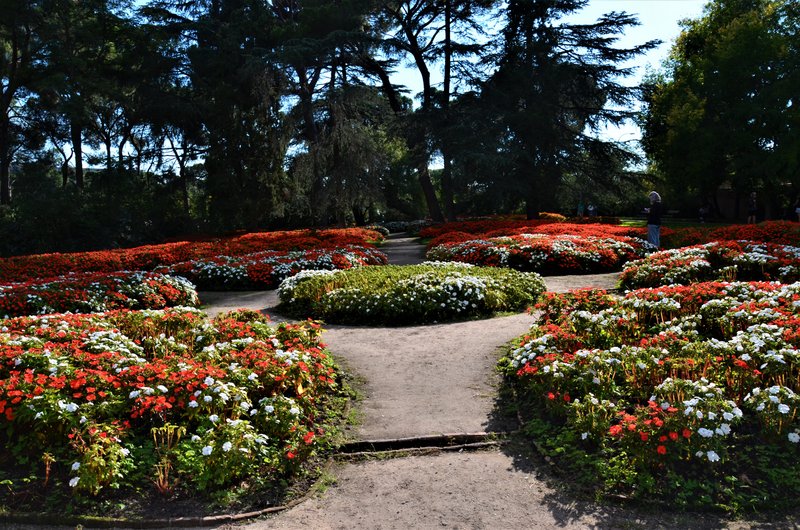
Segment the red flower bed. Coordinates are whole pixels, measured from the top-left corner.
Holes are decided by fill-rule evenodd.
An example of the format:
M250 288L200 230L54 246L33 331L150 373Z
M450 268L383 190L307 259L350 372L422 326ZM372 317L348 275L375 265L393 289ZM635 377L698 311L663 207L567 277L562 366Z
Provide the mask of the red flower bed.
M557 234L520 234L511 236L446 243L432 247L426 255L427 259L438 261L455 261L484 266L501 267L508 267L523 271L533 271L553 274L577 272L596 272L618 270L625 262L643 256L645 252L645 244L642 240L624 236L602 237ZM587 225L587 232L595 231L592 225Z
M348 245L367 245L371 242L383 240L383 236L377 232L358 228L348 229L304 230L268 232L255 232L233 237L208 241L192 242L177 242L131 248L90 252L41 254L0 259L0 282L10 282L59 276L72 272L110 272L126 270L151 270L160 265L168 265L195 259L219 256L236 256L266 250L301 250L327 248L338 248Z
M740 241L716 241L704 244L656 252L641 260L633 261L627 264L620 278L621 287L628 289L673 284L683 284L714 280L772 280L790 283L800 280L800 247L786 245L738 240Z
M572 231L574 227L587 224L608 226L609 221L615 221L611 225L618 224L619 220L615 218L597 218L587 217L564 221L563 215L543 213L543 218L530 220L515 216L504 218L495 218L459 221L440 224L427 227L420 231L420 237L425 238L434 238L452 232L463 232L478 236L492 237L488 233L499 232L493 235L510 235L520 233L529 233L578 234ZM567 225L566 229L562 226L555 228L556 232L550 232L538 229L544 225ZM596 235L596 234L582 234L578 235ZM630 235L620 233L618 235Z
M444 243L448 243L527 233L536 233L556 235L562 234L598 237L615 237L620 236L646 238L646 227L628 227L611 224L600 223L590 217L579 221L555 222L547 220L493 219L447 223L433 226L423 229L420 235L424 238L431 238L428 248ZM672 228L665 226L661 228L661 241L664 248L675 248L722 240L743 240L800 246L800 224L786 221L767 221L756 225L733 225L714 228L710 227Z
M65 491L98 495L107 488L130 487L128 480L137 481L135 491L156 487L168 493L179 479L187 491L226 489L250 477L283 478L313 451L322 436L329 396L337 392L335 364L319 343L319 326L314 323L269 327L265 317L246 311L228 314L209 322L199 310L174 309L159 311L120 311L87 315L53 315L0 320L0 439L5 451L0 468L9 479L0 494L3 503L19 507L32 492L27 477ZM42 453L48 453L54 465L43 472Z
M441 244L461 242L472 240L525 234L570 235L599 238L628 238L633 237L646 238L646 229L639 227L629 227L605 224L590 223L553 222L549 221L535 220L533 221L505 221L483 222L479 225L475 222L473 230L469 230L470 226L465 222L462 230L438 233L428 244L428 249Z
M46 280L35 280L4 285L0 285L0 315L4 317L67 312L84 313L126 308L131 309L157 309L176 306L198 306L199 300L193 286L186 280L151 272L122 272L118 273L85 273Z
M666 242L665 245L673 248L715 241L730 240L744 240L796 246L800 246L800 224L787 221L766 221L758 224L733 225L713 228L682 228L676 229L662 228L662 241Z
M275 289L282 280L303 270L339 270L351 268L355 266L384 265L388 262L387 256L373 248L349 245L342 248L287 251L277 251L271 250L237 256L220 256L183 262L159 268L159 272L186 277L193 282L201 289L211 290L218 289Z

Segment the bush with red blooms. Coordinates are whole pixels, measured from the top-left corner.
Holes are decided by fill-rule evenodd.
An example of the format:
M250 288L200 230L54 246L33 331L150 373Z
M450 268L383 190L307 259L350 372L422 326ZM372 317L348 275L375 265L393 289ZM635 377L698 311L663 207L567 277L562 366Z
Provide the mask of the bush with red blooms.
M73 274L46 280L38 280L0 285L0 317L7 317L55 313L87 313L118 309L158 309L177 306L199 306L199 301L194 286L186 279L150 272L121 272L117 273L87 273Z
M534 310L542 318L499 364L523 404L527 432L534 433L541 448L573 476L581 476L602 492L621 493L642 499L666 497L680 506L725 508L732 511L791 505L800 491L800 311L800 282L790 285L762 282L716 282L636 290L621 298L602 291L581 291L565 295L549 294Z
M184 241L122 249L89 252L44 254L12 257L0 259L0 282L9 282L56 277L72 272L111 272L127 270L152 270L159 266L200 259L214 258L218 256L238 256L268 250L284 250L336 249L350 245L368 246L373 242L383 241L383 236L375 231L358 228L344 229L304 230L265 232L253 232L233 237L203 241Z
M201 311L183 308L154 311L122 311L85 315L63 314L0 320L0 437L4 450L0 465L3 481L0 503L20 511L42 512L47 498L56 509L81 510L81 497L93 496L93 506L117 506L119 498L146 496L155 491L171 497L206 495L241 487L269 492L270 485L290 477L328 438L332 398L340 394L336 365L319 342L320 326L316 323L269 325L266 317L250 311L233 312L209 321Z

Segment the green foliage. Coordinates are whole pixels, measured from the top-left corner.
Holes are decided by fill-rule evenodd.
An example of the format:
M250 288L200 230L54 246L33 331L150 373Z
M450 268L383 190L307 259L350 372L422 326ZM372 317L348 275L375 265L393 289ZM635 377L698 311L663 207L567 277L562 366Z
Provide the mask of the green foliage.
M588 132L608 123L619 123L631 117L631 112L619 108L635 99L635 89L620 84L620 78L628 72L619 63L633 58L656 45L653 41L626 49L613 47L616 34L635 23L635 19L626 13L610 13L592 25L572 25L561 18L579 10L587 2L578 0L548 1L510 1L504 12L506 23L503 31L501 50L496 59L497 69L483 87L480 102L495 118L481 129L483 134L491 138L487 150L491 157L485 168L487 181L505 188L507 195L523 198L529 219L543 211L552 211L565 178L572 173L584 176L594 185L616 185L615 180L625 175L620 169L636 157L620 143L599 139Z
M285 281L278 290L283 305L294 314L304 317L311 316L331 322L398 325L462 319L505 311L520 311L533 304L544 290L544 284L539 274L500 269L448 264L425 264L409 266L391 266L358 268L343 272L307 271Z
M796 2L784 0L733 0L709 3L703 18L686 22L664 72L651 78L646 91L647 108L642 119L644 149L678 195L688 192L701 198L709 195L721 184L729 181L742 196L754 189L762 189L774 195L785 193L783 186L791 182L795 194L798 189L798 138L795 129L799 114L796 97L799 78L800 50L797 45L800 13Z
M111 176L98 173L88 173L86 190L81 191L72 186L63 189L54 170L41 164L23 165L16 178L15 199L12 205L0 208L0 255L15 255L61 251L71 251L123 247L155 242L197 230L200 223L197 213L184 211L181 195L170 180L161 180L155 175L137 175L131 172L114 172ZM104 187L102 183L106 178L113 178L116 186Z

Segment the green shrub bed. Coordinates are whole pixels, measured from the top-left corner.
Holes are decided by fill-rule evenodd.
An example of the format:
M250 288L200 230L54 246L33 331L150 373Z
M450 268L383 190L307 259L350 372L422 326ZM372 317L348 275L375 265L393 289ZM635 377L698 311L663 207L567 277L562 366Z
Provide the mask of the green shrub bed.
M520 400L522 416L527 420L525 430L573 481L600 494L622 494L643 500L662 499L675 508L717 508L735 512L795 506L800 489L800 313L800 284L715 282L637 290L620 299L601 292L584 291L566 295L551 295L537 307L543 314L541 322L499 363Z
M143 506L163 500L193 499L194 512L183 514L199 516L204 499L229 504L240 494L256 501L243 507L264 507L277 485L294 477L313 453L329 443L332 402L341 401L337 370L328 352L319 346L319 326L313 322L273 327L258 312L232 312L210 321L198 309L176 308L167 310L119 311L86 315L53 315L0 320L0 482L0 511L130 515L137 498Z
M545 289L544 283L539 275L504 269L477 267L465 264L426 263L419 265L358 268L345 271L306 271L284 281L278 291L282 304L290 313L302 317L310 316L334 323L399 325L437 322L491 315L498 312L523 310L535 302Z

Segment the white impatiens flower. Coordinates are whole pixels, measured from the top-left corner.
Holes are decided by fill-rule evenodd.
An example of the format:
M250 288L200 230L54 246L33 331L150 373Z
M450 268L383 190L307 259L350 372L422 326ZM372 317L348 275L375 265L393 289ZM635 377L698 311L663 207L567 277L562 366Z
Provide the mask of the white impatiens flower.
M81 466L80 462L74 462L71 467L72 472L73 471L77 471L80 467Z
M199 406L199 403L195 400L190 400L187 406L191 408L195 408Z
M69 484L70 487L76 487L80 480L80 478L78 477L72 477L74 478L70 479Z
M230 451L232 447L232 443L228 441L227 441L222 445L222 449L225 453L226 452Z
M792 432L788 434L788 440L793 443L799 443L800 441L800 433L796 432Z
M208 456L212 454L213 448L212 446L204 446L202 449L202 453L204 456Z
M163 393L167 393L168 392L168 388L166 386L162 385L158 385L156 388Z
M698 428L697 433L701 436L705 438L709 438L713 436L715 432L711 430L706 428Z
M777 408L779 412L783 414L787 414L790 412L790 408L788 405L784 404L779 404Z
M719 456L716 452L712 450L713 451L709 451L705 454L710 462L716 462L720 460Z
M191 439L193 442L197 442L201 440L200 436L196 435L192 435Z
M295 415L295 416L300 414L300 409L297 407L293 407L289 409L290 414Z
M219 420L219 416L217 414L213 414L209 416L209 420L213 423L215 423Z

